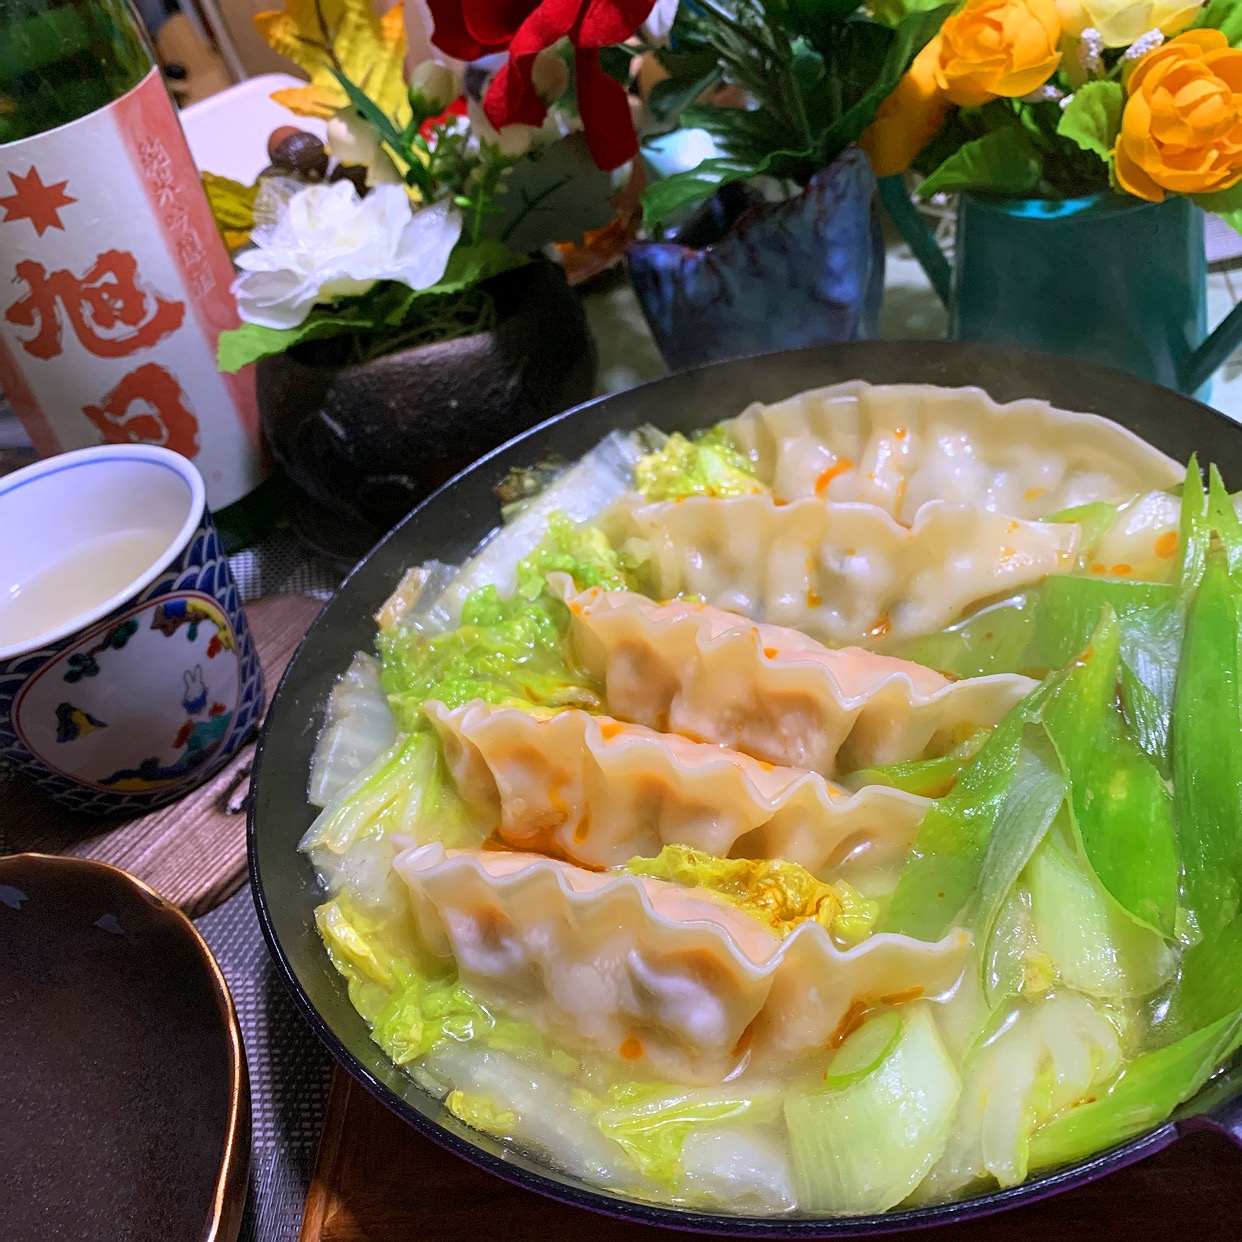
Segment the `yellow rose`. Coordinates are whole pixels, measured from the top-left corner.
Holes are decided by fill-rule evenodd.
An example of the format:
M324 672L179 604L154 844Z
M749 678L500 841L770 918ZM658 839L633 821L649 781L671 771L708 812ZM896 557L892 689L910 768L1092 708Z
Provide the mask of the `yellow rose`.
M1056 0L1056 6L1066 34L1076 38L1088 27L1099 31L1105 47L1127 47L1151 30L1160 29L1167 37L1183 30L1203 8L1202 0Z
M1218 30L1202 29L1187 32L1142 57L1129 75L1121 128L1113 153L1117 183L1134 195L1157 203L1169 192L1181 194L1208 194L1227 189L1242 181L1242 50L1230 48L1226 36Z
M921 51L895 89L882 103L873 122L861 136L858 143L868 154L876 177L888 176L904 171L919 152L944 123L951 106L936 78L940 56L941 42L938 34Z
M892 94L882 104L872 125L861 136L860 145L868 152L877 177L903 171L944 122L953 105L979 106L999 96L1015 97L1027 94L1046 82L1058 66L1061 27L1054 0L967 0L966 6L945 21L940 32L923 48Z
M940 32L941 49L935 78L950 102L963 106L980 106L997 97L1021 97L1043 85L1059 66L1061 23L1054 0L967 0L966 6L945 21Z

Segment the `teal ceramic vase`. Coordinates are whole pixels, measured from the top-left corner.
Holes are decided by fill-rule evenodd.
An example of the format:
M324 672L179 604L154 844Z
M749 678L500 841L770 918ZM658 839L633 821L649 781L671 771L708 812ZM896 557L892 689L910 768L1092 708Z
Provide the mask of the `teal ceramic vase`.
M950 312L950 337L1023 347L1080 358L1107 365L1188 393L1202 393L1212 373L1242 341L1242 307L1236 308L1212 335L1207 332L1204 213L1185 199L1170 198L1158 205L1108 193L1070 200L1014 200L962 195L959 201L954 262L951 267L907 196L900 177L881 180L881 196Z

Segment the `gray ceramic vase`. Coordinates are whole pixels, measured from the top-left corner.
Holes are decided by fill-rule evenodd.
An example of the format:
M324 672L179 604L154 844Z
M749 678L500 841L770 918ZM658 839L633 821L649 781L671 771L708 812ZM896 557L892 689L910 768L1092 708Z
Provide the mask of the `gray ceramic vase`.
M812 178L801 194L772 205L740 182L725 187L669 242L635 242L628 251L630 277L648 323L665 361L674 369L781 349L875 338L884 279L884 245L874 196L875 182L867 157L853 146Z
M359 364L333 365L330 339L261 360L257 375L258 405L265 439L296 490L293 509L294 524L307 543L340 564L352 564L420 500L488 451L537 423L592 396L598 357L580 302L556 265L540 260L491 279L486 286L496 302L498 322L492 331L406 349Z

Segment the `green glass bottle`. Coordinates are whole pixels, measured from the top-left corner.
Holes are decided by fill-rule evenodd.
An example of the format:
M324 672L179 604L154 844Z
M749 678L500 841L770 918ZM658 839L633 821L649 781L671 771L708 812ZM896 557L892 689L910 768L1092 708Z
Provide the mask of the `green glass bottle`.
M191 458L205 477L209 505L229 551L257 540L279 515L281 491L261 453L252 374L222 377L214 364L218 333L238 323L229 288L234 274L142 23L127 0L0 0L0 385L42 455L105 442L159 443Z

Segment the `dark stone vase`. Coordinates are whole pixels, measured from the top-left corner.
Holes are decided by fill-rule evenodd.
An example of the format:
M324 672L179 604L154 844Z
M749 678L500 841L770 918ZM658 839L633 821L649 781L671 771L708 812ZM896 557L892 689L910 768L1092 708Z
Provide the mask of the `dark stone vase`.
M775 350L876 337L884 277L884 245L877 208L874 203L875 180L864 152L852 147L812 178L800 195L772 205L740 182L725 187L670 242L635 242L627 253L631 282L665 361L674 369Z
M293 519L304 539L340 563L352 563L435 488L496 446L541 421L592 396L598 356L581 306L558 267L540 260L486 282L498 310L497 326L488 332L407 349L360 364L332 365L332 340L312 343L260 361L257 374L258 406L265 439L297 491Z

